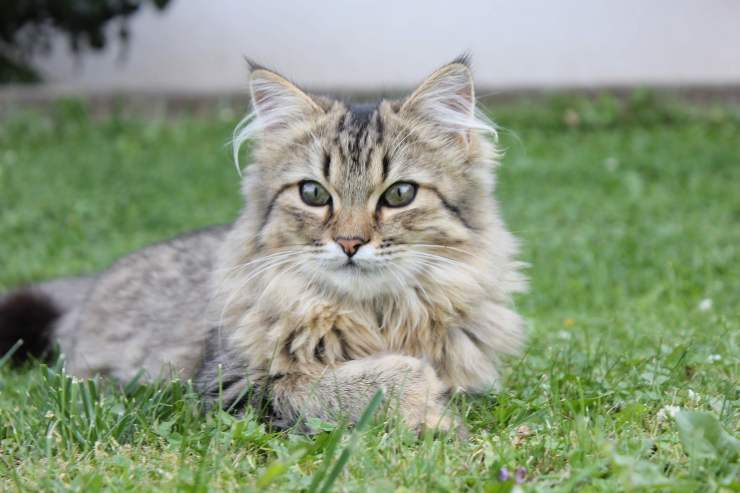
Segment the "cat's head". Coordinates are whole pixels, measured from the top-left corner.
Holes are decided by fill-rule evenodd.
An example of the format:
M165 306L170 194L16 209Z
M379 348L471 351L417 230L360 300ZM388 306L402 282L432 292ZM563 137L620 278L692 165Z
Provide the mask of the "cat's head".
M497 223L492 196L492 166L496 155L491 141L492 125L476 111L473 81L468 61L463 57L438 69L404 100L355 105L307 94L277 73L259 66L252 66L250 78L253 113L235 132L235 155L245 140L252 140L251 163L245 170L243 190L246 198L245 221L250 227L254 244L254 269L301 277L308 285L363 299L385 292L416 287L420 276L431 275L445 281L440 272L471 264L471 256L489 255L489 231Z

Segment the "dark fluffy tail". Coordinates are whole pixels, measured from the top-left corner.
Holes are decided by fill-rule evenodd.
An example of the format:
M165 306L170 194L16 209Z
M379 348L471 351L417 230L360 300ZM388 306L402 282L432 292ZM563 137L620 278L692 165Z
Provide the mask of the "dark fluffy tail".
M30 357L43 358L47 356L51 347L51 335L53 324L62 314L61 310L45 293L29 289L12 293L0 300L0 358L8 353L12 348L17 347L10 359L11 363L19 364ZM16 347L17 341L22 341L20 346Z
M48 356L53 344L53 333L55 322L66 312L82 304L94 281L94 277L79 277L53 280L9 293L5 295L0 295L0 359L12 349L16 348L10 360L14 364L20 364L31 356L42 359ZM18 341L22 341L21 345L16 347Z

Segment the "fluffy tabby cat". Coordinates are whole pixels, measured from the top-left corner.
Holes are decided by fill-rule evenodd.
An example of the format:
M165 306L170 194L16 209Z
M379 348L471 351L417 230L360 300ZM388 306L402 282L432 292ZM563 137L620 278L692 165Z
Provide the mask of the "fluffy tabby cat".
M489 138L493 127L476 112L473 82L467 59L461 58L437 70L404 100L357 106L308 94L271 70L252 64L250 78L253 112L235 131L235 155L244 141L252 140L252 162L243 175L244 210L233 225L202 230L136 251L97 276L51 281L6 295L0 301L0 353L22 338L26 342L15 358L58 344L66 359L66 371L79 376L106 375L125 382L142 371L150 379L172 374L193 379L205 402L239 410L257 395L267 399L270 420L283 427L305 422L304 417L356 419L378 388L397 399L400 415L409 426L449 428L457 422L444 414L446 399L455 391L482 392L496 385L501 355L515 352L523 335L522 320L512 309L511 295L525 287L515 257L516 241L504 226L492 194L497 153Z

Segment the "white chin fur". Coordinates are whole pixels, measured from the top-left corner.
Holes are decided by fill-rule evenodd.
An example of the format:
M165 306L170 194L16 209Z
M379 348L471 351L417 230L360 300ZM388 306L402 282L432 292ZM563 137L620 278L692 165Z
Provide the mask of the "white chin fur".
M347 257L338 245L332 242L326 245L323 253L317 258L315 264L310 260L303 271L319 285L324 289L334 291L337 295L348 296L357 300L367 300L399 290L404 279L399 274L395 274L390 270L395 268L390 262L379 259L373 246L369 245L362 246L352 258L350 264Z

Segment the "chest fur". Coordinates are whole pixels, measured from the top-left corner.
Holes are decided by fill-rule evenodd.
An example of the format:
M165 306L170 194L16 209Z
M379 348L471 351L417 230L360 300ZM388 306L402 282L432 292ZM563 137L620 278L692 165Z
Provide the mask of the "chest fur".
M418 303L414 305L382 304L341 307L326 303L317 303L305 308L282 312L283 316L266 320L243 321L242 326L264 326L264 331L249 331L243 345L254 371L276 375L294 373L320 373L327 367L333 367L344 362L389 352L422 358L433 364L441 379L454 388L478 387L492 364L482 347L477 347L475 338L469 336L465 327L469 314L451 305L443 308ZM472 374L467 368L476 368Z

